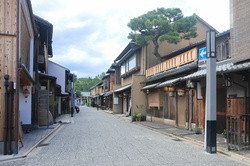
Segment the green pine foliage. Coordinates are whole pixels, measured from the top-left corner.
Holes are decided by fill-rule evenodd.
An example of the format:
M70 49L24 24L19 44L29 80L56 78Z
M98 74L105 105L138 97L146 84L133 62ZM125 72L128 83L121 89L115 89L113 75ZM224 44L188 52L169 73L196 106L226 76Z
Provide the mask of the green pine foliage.
M170 8L166 9L164 8L159 8L156 10L150 11L147 13L135 18L131 19L129 23L128 22L128 27L133 31L129 33L128 38L134 40L137 45L141 46L145 46L149 44L149 41L152 41L155 47L154 51L154 55L161 61L161 57L158 51L159 47L159 42L167 41L168 43L172 43L176 44L183 40L181 39L189 40L196 37L197 35L195 26L197 21L194 16L184 17L180 8Z

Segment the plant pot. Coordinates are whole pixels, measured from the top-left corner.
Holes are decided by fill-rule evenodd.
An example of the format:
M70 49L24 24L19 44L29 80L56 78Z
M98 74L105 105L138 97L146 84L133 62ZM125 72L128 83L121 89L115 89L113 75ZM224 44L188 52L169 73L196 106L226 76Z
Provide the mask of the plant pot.
M140 121L138 122L141 122L141 118L137 119Z

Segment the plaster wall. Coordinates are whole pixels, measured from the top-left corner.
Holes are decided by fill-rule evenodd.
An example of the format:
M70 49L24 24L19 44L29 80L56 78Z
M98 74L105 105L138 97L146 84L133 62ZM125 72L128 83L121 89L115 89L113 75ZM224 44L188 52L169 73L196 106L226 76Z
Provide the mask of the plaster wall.
M31 123L31 115L32 99L32 95L29 95L26 99L22 92L23 90L23 88L21 88L19 94L19 104L20 116L20 120L23 125L30 125ZM31 94L31 87L27 87L27 88Z
M61 93L63 94L67 94L69 93L65 92L65 72L67 69L51 61L48 61L48 74L53 76L56 77L57 77L57 84L61 86Z

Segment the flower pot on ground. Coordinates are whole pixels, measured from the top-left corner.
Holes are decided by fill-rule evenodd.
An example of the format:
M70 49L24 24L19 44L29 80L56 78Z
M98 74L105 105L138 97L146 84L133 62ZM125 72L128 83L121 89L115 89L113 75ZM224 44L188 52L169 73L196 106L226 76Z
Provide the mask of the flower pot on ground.
M142 118L142 114L140 113L136 115L138 116L137 117L139 121L140 122Z
M132 121L137 121L137 115L138 114L134 113L133 112Z

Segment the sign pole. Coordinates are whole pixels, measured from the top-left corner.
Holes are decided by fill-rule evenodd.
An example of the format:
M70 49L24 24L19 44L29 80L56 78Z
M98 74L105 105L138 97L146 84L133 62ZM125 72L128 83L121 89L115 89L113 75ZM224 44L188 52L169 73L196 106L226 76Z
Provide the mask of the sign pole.
M206 87L206 104L205 131L205 135L204 144L205 148L208 153L216 153L217 151L216 138L216 106L217 108L216 99L216 49L216 31L214 30L208 30L206 33L206 37L207 57L207 62Z

